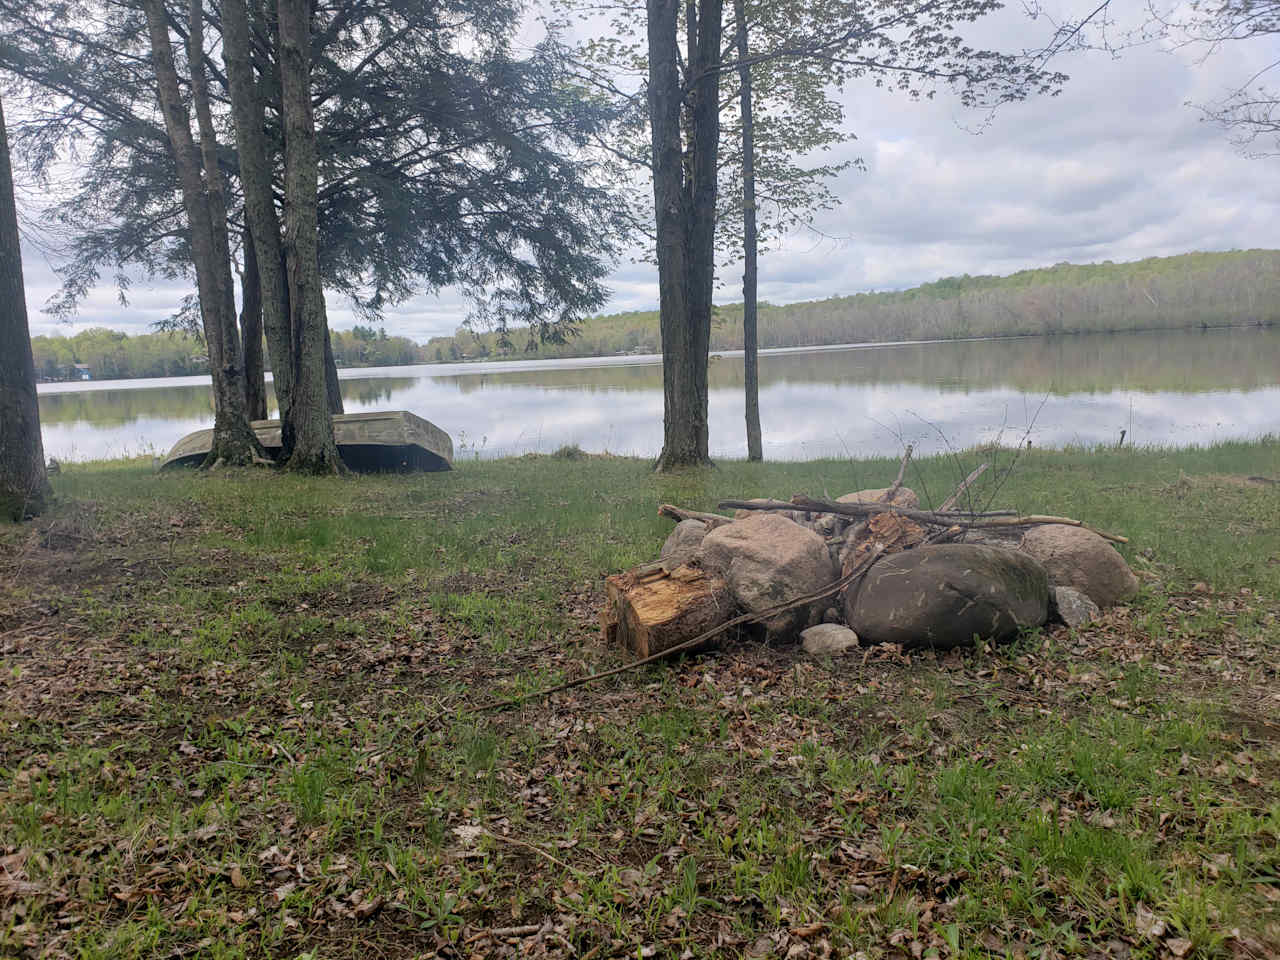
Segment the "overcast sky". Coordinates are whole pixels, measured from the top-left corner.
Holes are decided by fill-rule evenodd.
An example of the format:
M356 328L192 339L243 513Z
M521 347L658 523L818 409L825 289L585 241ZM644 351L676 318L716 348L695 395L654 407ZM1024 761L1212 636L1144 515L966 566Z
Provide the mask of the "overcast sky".
M1191 251L1280 246L1280 160L1248 158L1190 105L1219 99L1280 56L1280 43L1266 39L1231 45L1207 60L1199 49L1131 49L1116 59L1100 51L1064 54L1057 67L1072 76L1060 95L1002 108L978 135L984 114L965 110L943 91L932 101L914 103L899 94L858 86L843 92L847 124L859 139L835 150L836 158L862 157L866 172L849 171L834 185L843 205L816 221L817 232L799 231L761 261L760 296L777 303L904 287L954 274L1002 273L1064 261L1129 260ZM31 333L65 333L96 324L138 333L174 311L185 289L137 283L122 308L110 283L95 291L73 325L55 321L42 311L57 282L50 264L32 248L24 256ZM387 330L420 339L453 331L467 310L455 291L419 297L388 312ZM624 261L612 272L610 311L657 307L656 269ZM974 35L981 43L1016 50L1044 43L1051 26L1025 18L1019 3ZM721 302L740 300L739 265L722 270ZM331 296L328 311L332 325L344 329L356 322L345 303Z

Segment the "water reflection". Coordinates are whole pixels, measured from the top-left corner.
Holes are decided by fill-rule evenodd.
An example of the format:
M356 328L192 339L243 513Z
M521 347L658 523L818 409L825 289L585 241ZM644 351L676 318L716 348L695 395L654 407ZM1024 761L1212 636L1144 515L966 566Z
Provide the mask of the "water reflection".
M1122 428L1137 443L1187 444L1280 431L1280 331L1229 330L918 344L771 353L761 361L761 406L767 456L792 459L832 455L892 453L905 440L925 451L1028 436L1040 446L1113 442ZM661 444L662 375L656 358L519 362L342 371L347 410L408 409L433 421L451 434L460 455L502 455L551 450L565 443L623 454L654 455ZM177 378L166 381L42 385L40 403L46 451L64 460L163 452L182 435L209 423L213 415L206 378ZM715 456L745 456L741 397L743 369L739 355L725 354L711 363L710 426Z

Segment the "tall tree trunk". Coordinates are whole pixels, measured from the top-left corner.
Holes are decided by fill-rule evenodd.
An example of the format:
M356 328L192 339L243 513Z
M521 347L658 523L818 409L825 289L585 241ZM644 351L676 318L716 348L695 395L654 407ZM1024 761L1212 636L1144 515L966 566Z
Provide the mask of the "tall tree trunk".
M267 418L267 411L262 334L263 305L260 279L253 239L250 230L246 228L243 239L244 269L242 280L242 306L240 323L245 367L245 384L247 416L252 420L263 420Z
M273 377L273 385L282 426L282 462L292 454L294 443L292 404L295 361L283 250L272 185L272 168L264 129L265 111L263 96L254 75L249 13L245 0L223 0L223 54L226 65L245 207L245 217L252 239L261 290L262 320Z
M190 231L204 333L210 356L215 415L213 442L205 465L253 463L265 454L250 426L245 407L245 396L226 231L225 207L216 161L216 145L203 77L202 18L198 0L192 0L189 49L198 52L191 59L193 97L199 116L206 169L202 177L201 156L192 136L187 109L181 97L163 0L144 0L160 105L179 178L184 207Z
M757 264L758 244L756 214L751 68L748 59L749 55L748 32L744 0L733 0L737 27L737 49L739 61L740 103L742 130L742 147L744 268L743 281L744 308L743 325L746 435L749 461L763 460L759 405L757 317Z
M649 60L649 105L651 122L664 379L664 445L656 465L658 470L709 463L708 422L708 365L714 268L714 240L719 110L718 103L722 0L689 1L687 21L690 97L684 97L677 52L679 0L647 0ZM687 122L688 150L687 166L681 141L682 111Z
M39 419L34 365L27 316L19 236L9 151L2 105L0 105L0 519L17 520L42 512L49 496Z
M293 394L294 449L286 465L291 469L315 473L336 473L345 470L336 447L329 410L325 367L326 313L318 261L317 192L318 172L310 78L311 6L309 0L278 0L282 113L285 136L285 247L289 270L289 300L296 346Z
M335 357L333 352L330 333L326 324L325 337L325 364L326 390L329 412L333 414L343 414L344 408L340 383L338 376Z

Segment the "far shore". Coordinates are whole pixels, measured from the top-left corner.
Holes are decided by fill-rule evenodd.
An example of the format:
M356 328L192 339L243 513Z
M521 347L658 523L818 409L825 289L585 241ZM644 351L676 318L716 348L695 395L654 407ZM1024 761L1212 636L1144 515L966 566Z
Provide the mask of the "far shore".
M517 369L560 369L568 367L636 366L662 363L661 353L629 353L541 358L512 353L498 356L470 357L454 362L369 365L338 365L339 379L356 379L389 371L420 371L444 376L502 372ZM1190 330L1216 331L1272 328L1271 323L1224 323L1162 328L1137 327L1100 330L1069 331L1051 334L1015 334L968 337L847 342L762 348L757 352L762 356L872 349L914 345L1048 339L1075 337L1156 334ZM206 374L87 380L44 380L37 383L39 394L73 393L117 389L144 389L152 387L191 386L210 383L210 375ZM746 351L739 349L717 349L710 352L710 360L742 358ZM269 384L272 380L272 372L267 370L264 377Z

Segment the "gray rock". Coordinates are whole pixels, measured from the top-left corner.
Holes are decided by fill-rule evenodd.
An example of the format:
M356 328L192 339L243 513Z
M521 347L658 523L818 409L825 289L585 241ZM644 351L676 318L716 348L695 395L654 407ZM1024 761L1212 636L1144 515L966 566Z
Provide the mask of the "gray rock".
M829 623L824 623L803 630L800 635L804 652L814 656L838 656L858 647L859 643L857 634L846 626Z
M719 527L706 534L698 554L703 568L724 578L741 606L749 612L757 612L815 591L835 581L837 573L822 538L811 530L776 514L761 512ZM811 613L819 616L827 604L804 605L777 615L764 623L771 638L790 639L809 623Z
M1087 529L1061 524L1047 524L1032 527L1022 538L1019 549L1039 561L1047 571L1050 583L1057 586L1070 586L1082 591L1101 608L1107 608L1130 598L1138 592L1138 582L1125 560L1104 538Z
M677 563L686 563L696 554L707 532L707 524L697 519L686 519L678 523L663 545L660 554L660 559L673 561Z
M1050 613L1072 628L1085 625L1097 619L1101 614L1100 608L1084 593L1076 588L1064 586L1055 586L1050 589Z
M846 621L864 641L899 643L907 647L931 647L944 650L973 644L975 636L995 642L1011 639L1019 630L1042 626L1048 615L1048 581L1043 567L1030 556L1012 550L964 544L946 544L920 547L889 556L877 562L863 579L857 593L846 597Z

